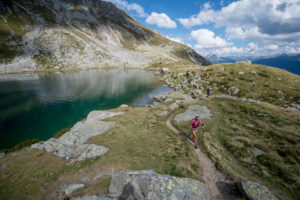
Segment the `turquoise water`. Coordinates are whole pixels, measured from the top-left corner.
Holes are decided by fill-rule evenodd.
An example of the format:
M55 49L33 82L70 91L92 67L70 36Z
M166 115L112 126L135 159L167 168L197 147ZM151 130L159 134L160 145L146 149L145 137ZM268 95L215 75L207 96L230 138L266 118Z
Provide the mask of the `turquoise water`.
M108 109L117 107L122 104L130 104L138 101L152 91L159 87L159 80L150 72L139 70L97 70L89 71L29 74L15 75L0 75L0 149L6 148L10 148L22 141L30 139L34 139L47 140L60 130L64 128L71 127L78 121L86 117L90 111L98 109Z

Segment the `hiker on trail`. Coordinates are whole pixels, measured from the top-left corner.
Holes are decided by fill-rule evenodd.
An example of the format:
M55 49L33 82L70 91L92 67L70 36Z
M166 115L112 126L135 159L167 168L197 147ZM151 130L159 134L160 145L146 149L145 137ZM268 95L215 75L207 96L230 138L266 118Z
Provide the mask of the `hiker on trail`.
M207 91L207 99L209 97L210 93L210 88L208 86Z
M193 119L192 120L190 124L190 127L192 131L193 135L194 142L195 144L194 146L197 150L197 131L200 125L203 127L204 127L204 123L200 120L198 115Z

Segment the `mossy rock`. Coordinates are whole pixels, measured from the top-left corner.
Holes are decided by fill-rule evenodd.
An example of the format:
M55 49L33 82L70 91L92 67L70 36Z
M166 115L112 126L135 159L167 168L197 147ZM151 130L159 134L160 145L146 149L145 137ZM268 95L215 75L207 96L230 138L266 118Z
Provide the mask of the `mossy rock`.
M239 184L239 187L242 192L246 197L247 199L252 200L278 200L269 190L268 188L256 182L249 181L245 180L241 180Z

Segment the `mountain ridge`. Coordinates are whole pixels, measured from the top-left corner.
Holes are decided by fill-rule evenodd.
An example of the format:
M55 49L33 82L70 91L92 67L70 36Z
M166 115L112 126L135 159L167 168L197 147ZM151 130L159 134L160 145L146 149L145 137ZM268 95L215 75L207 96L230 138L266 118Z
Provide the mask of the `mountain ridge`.
M177 63L204 65L210 64L206 59L187 46L170 40L163 36L142 25L124 11L120 9L112 3L103 1L81 0L58 0L26 1L15 0L13 1L3 1L1 7L0 24L0 40L2 44L0 48L0 73L13 72L42 70L47 69L83 69L105 67L115 67L146 68L150 66L162 64Z

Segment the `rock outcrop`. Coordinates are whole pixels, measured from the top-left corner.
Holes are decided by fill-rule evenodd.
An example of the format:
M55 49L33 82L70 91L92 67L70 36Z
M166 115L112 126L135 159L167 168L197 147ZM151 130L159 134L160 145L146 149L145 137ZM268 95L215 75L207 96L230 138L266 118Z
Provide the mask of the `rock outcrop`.
M199 115L200 119L210 119L211 115L210 111L206 106L198 105L190 105L187 110L183 113L177 115L174 119L177 122L189 121L193 119L196 115Z
M81 188L85 187L85 185L83 184L72 184L68 186L67 187L64 191L67 196L71 195L73 191L74 191Z
M130 171L126 170L116 174L112 176L111 183L109 189L110 195L94 195L90 196L88 195L81 198L75 198L78 200L92 199L99 200L105 200L122 199L155 200L170 200L168 199L177 200L202 200L206 199L205 192L203 187L203 183L199 181L187 178L181 178L175 177L168 175L164 175L158 174L152 170Z
M116 113L103 111L91 111L85 121L81 121L75 124L70 131L66 133L58 139L52 138L44 142L34 143L31 147L47 151L52 153L57 156L62 157L68 160L72 160L81 161L89 158L93 158L102 155L108 151L108 148L100 145L86 143L91 137L102 134L110 129L114 126L115 122L109 121L100 121L102 120L114 116L123 114L123 112Z
M253 182L245 180L241 180L239 184L239 187L240 189L246 197L247 199L252 200L278 200L275 195L270 192L268 188L256 182Z

